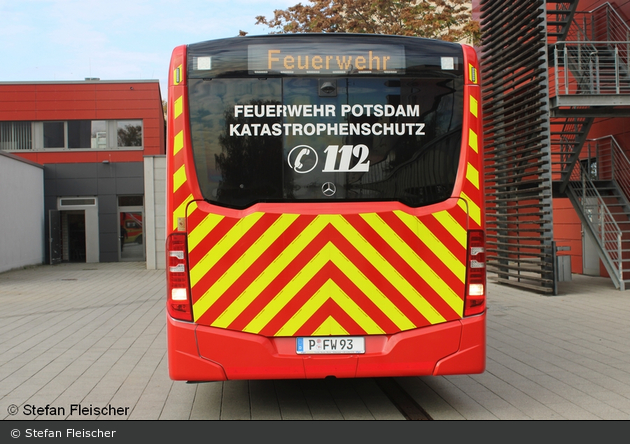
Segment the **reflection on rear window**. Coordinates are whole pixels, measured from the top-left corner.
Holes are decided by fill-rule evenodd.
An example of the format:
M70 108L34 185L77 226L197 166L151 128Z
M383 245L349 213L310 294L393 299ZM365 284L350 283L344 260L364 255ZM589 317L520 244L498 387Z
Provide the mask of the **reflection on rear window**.
M414 208L450 198L456 177L461 143L463 96L463 85L459 76L427 78L375 77L324 77L229 78L189 79L189 96L192 138L196 170L203 196L210 202L234 208L244 208L260 202L379 201L399 201Z

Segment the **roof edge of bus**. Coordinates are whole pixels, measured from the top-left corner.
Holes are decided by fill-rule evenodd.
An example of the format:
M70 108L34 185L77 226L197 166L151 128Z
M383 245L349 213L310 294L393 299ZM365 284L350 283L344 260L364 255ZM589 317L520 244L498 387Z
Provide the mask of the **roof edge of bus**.
M331 33L319 32L317 33L282 33L262 34L228 37L212 39L200 41L187 44L187 46L202 44L209 42L222 41L228 41L242 39L253 39L268 38L273 39L280 38L284 39L295 38L299 38L307 36L315 36L327 38L340 37L345 37L378 38L414 40L432 42L436 44L442 44L446 46L462 46L462 43L422 37L416 36L409 36L386 34L358 33L345 33L337 32Z

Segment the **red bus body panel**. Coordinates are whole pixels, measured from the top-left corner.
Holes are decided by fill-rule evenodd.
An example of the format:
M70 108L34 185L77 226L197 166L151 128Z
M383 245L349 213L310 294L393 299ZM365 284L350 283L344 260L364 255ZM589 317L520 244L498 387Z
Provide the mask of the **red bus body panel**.
M258 204L243 211L224 208L205 203L197 184L189 133L186 79L186 46L177 47L173 52L169 81L167 168L167 233L186 232L190 294L194 323L167 318L169 376L174 380L203 381L242 379L352 378L483 373L486 365L486 313L463 317L468 282L466 233L470 230L484 230L480 95L476 56L472 47L464 47L466 77L462 145L457 179L450 200L417 209L393 202L314 204ZM352 335L365 337L365 354L305 355L296 353L296 336ZM313 302L322 288L335 294L313 308ZM347 278L348 272L365 280L364 287ZM271 241L264 237L276 227L277 234ZM310 242L295 241L309 232ZM285 304L277 296L289 291ZM291 260L284 263L280 258L291 253ZM229 247L216 247L220 239Z
M205 381L248 379L314 379L332 376L340 378L463 374L482 373L485 368L485 313L479 316L396 334L366 337L366 353L361 355L337 355L331 356L309 355L296 355L296 338L269 338L257 335L214 328L167 319L169 356L169 374L172 380Z

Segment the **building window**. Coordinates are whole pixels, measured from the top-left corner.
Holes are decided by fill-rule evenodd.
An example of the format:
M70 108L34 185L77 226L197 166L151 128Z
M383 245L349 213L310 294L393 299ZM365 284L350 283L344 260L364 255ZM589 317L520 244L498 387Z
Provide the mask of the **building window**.
M105 149L108 147L107 140L107 121L91 121L91 143L90 147L94 149Z
M44 122L43 126L44 148L65 148L65 122Z
M137 147L142 146L142 120L126 120L124 121L117 121L117 129L118 147Z
M66 207L77 206L92 206L96 205L96 198L60 198L58 206L60 210L61 209Z
M17 151L32 150L32 135L31 122L0 122L0 150L13 151Z
M108 147L107 142L107 121L76 120L78 121L67 121L68 131L68 149L105 149Z
M38 150L92 150L141 149L143 145L143 120L79 120L35 122L0 122L0 150L13 151Z
M119 196L118 199L118 206L120 207L133 206L143 206L144 204L144 196L142 195L138 195L134 196Z

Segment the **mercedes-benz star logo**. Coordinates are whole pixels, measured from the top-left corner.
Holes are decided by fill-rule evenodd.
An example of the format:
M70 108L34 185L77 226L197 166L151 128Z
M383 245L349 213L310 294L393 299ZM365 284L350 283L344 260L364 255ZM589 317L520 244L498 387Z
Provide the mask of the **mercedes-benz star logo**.
M330 182L327 182L322 185L322 191L325 196L329 197L333 196L336 192L336 187L334 183Z

